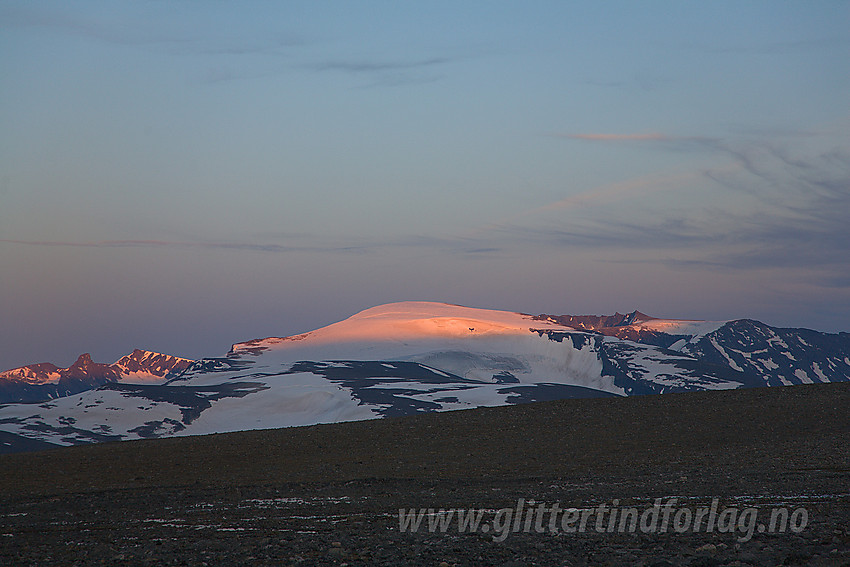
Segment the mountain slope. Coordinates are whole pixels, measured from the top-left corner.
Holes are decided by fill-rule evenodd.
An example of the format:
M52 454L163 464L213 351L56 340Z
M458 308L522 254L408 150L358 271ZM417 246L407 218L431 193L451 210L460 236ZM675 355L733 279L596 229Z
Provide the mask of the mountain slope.
M718 329L703 336L692 338L681 345L680 350L699 359L729 366L749 376L752 381L768 386L772 386L843 381L850 379L850 333L828 334L806 329L773 328L757 321L744 319L729 322Z
M606 336L670 349L709 364L728 367L740 373L739 379L749 386L772 386L843 381L850 379L850 333L829 334L807 329L771 327L758 321L743 319L725 322L690 321L655 319L636 311L627 315L617 314L613 317L540 315L539 318L565 324L573 323Z
M40 404L17 404L0 407L0 429L9 435L58 444L67 444L305 425L566 398L620 396L814 382L847 381L850 376L850 334L830 335L802 330L774 329L754 321L706 322L656 319L637 313L609 317L537 316L425 302L406 302L379 306L315 331L288 337L271 337L234 344L226 357L202 359L171 375L164 384L111 380L94 390ZM131 361L124 361L124 372L133 372ZM133 361L157 359L139 355Z

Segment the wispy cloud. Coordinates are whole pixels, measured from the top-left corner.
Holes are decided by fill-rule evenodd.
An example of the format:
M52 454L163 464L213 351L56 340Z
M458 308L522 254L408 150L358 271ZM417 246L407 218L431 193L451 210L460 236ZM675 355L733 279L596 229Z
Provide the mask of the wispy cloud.
M405 60L333 60L321 62L307 67L318 72L330 72L343 73L366 79L369 82L361 86L370 87L389 87L433 82L438 80L442 77L435 73L436 69L453 61L453 59L446 57L432 57L428 58Z
M726 139L694 136L680 139L720 158L714 165L642 176L596 187L517 214L474 230L457 234L393 235L385 239L360 236L336 239L312 234L269 233L245 235L244 239L209 241L201 239L171 240L104 240L80 242L57 240L0 240L6 245L105 248L178 248L202 250L228 250L273 254L305 253L326 254L421 252L491 258L529 254L544 255L570 248L590 251L611 262L640 257L642 262L692 269L758 270L775 269L811 276L812 281L835 287L850 280L850 224L846 219L850 206L850 154L844 145L834 146L815 136L780 139ZM637 143L676 143L679 138L662 134L623 134L597 140L603 143L620 143L632 139Z
M658 132L647 132L645 133L554 133L549 136L566 140L575 140L580 142L617 144L626 145L640 145L670 151L707 151L731 153L737 151L730 147L727 141L717 137L703 136L686 136L666 134Z
M592 133L585 134L568 134L561 136L568 138L581 140L600 141L631 141L654 140L664 140L670 138L659 133L631 134Z
M556 138L595 142L627 143L632 142L656 144L660 147L667 147L692 148L696 146L712 147L722 142L720 138L701 136L686 136L666 134L658 132L632 133L592 133L554 133L549 135Z
M231 242L176 241L154 240L110 240L88 241L33 240L0 239L0 243L50 247L99 248L191 248L248 251L278 253L299 252L345 252L368 251L368 246L349 245L323 246L289 246L271 243Z
M165 48L172 52L179 53L205 54L214 56L227 55L234 56L273 52L304 43L297 35L276 33L261 37L239 38L222 33L219 29L205 28L195 25L181 27L161 24L168 19L164 13L149 14L156 17L141 18L131 14L109 18L99 14L86 15L78 11L73 13L58 3L44 6L0 5L0 28L41 28L57 30L62 33L84 37L110 44L128 46L156 46ZM168 8L168 3L163 3L163 7Z
M753 175L772 185L786 185L804 181L812 186L817 184L817 176L840 165L845 158L839 150L824 155L824 162L831 159L834 163L824 170L826 163L814 164L803 158L796 157L776 140L785 137L805 137L812 138L820 135L815 131L785 131L784 137L777 134L759 136L753 139L731 139L709 136L684 136L659 133L624 133L618 134L596 133L554 134L558 138L601 143L639 143L662 150L673 151L712 153L730 158L733 162ZM720 177L724 172L721 168L703 170L702 174L723 185L732 186ZM738 184L739 189L750 191L753 185ZM778 161L784 164L784 168L777 168Z
M602 187L528 211L529 219L516 218L497 229L510 238L527 239L536 246L576 247L614 251L639 251L643 262L656 262L678 267L742 270L781 269L808 271L814 279L834 287L850 279L850 224L846 219L850 206L850 154L842 147L807 151L805 145L787 145L775 140L728 140L706 137L680 138L662 135L612 135L585 134L572 136L577 139L619 143L623 141L685 143L730 159L727 163L678 175L642 177ZM701 200L692 196L677 206L676 194L647 209L607 207L594 211L587 205L602 204L610 205L628 197L645 197L666 187L672 189L687 182L698 182L701 177L730 191L726 195L709 190Z
M110 23L92 18L85 18L62 9L47 9L29 6L19 6L5 5L0 10L0 26L7 28L23 28L30 27L56 29L68 34L83 36L110 43L125 45L158 44L181 44L191 41L188 37L162 33L162 31L146 30L143 26L137 25L130 26Z
M188 241L141 239L123 239L87 241L0 239L0 244L63 248L140 248L218 250L228 250L277 254L300 253L343 254L358 253L375 253L383 250L396 249L409 249L434 250L443 253L455 253L467 255L478 255L499 252L500 248L473 238L444 236L421 235L397 236L381 240L371 240L364 238L346 238L344 243L324 240L314 235L301 234L293 235L286 234L287 239L295 239L306 243L297 245L289 245L266 242L234 241Z
M657 175L650 175L601 186L588 191L570 196L524 213L529 215L572 208L606 204L639 194L643 195L650 193L674 189L695 176L692 172L683 174Z
M683 172L647 175L599 186L532 209L525 210L475 229L467 234L472 238L486 238L487 233L499 233L510 236L529 235L539 229L540 218L554 214L565 215L594 207L613 205L628 199L646 198L652 194L676 190L686 183L702 176L704 172ZM611 235L599 230L583 227L581 223L573 222L570 229L546 229L548 234L558 239L567 239L575 244L580 241L586 245L598 245L608 243ZM534 229L524 228L530 225L538 227Z
M356 61L329 61L317 64L312 67L316 70L323 71L340 71L354 73L377 73L391 71L401 71L412 70L439 65L450 62L450 59L442 57L436 57L424 59L405 61L368 61L364 60Z
M728 44L712 44L683 43L673 46L666 47L670 49L682 49L708 53L738 55L745 54L759 54L764 55L785 54L798 52L840 48L848 45L847 39L843 37L824 37L820 38L769 42L732 45Z
M643 72L634 73L630 76L613 78L614 79L594 77L585 79L584 83L590 86L606 88L629 89L638 89L649 92L658 90L665 87L671 83L673 79L669 77L652 72Z

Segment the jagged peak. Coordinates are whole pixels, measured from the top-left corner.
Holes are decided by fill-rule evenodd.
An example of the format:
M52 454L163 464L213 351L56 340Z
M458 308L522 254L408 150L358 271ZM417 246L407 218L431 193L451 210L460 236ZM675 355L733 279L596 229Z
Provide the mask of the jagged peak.
M51 363L38 363L0 372L0 380L20 380L24 379L32 383L45 383L54 382L61 378L85 376L108 376L114 379L120 379L129 375L149 374L153 377L160 378L173 370L182 370L195 361L193 360L136 348L129 354L125 355L112 364L95 362L89 353L80 354L72 365L66 368L61 368Z
M645 314L637 310L635 310L630 313L626 315L622 316L623 318L621 326L626 325L630 325L639 322L652 320L657 318Z
M81 354L70 368L77 367L86 367L95 364L92 359L90 353Z

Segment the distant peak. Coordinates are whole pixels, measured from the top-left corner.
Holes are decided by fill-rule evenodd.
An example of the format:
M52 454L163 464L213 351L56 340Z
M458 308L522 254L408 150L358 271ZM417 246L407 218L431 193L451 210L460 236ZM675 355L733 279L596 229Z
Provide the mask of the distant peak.
M184 370L194 361L171 355L135 348L131 353L122 357L110 366L124 376L132 376L136 379L143 375L147 375L150 379L166 377L170 372L178 372Z
M655 319L655 318L647 315L637 310L636 310L624 316L622 321L621 326L634 324L638 322L647 321Z
M60 370L60 373L64 376L75 376L79 375L92 376L99 376L112 375L114 372L109 365L94 362L89 353L83 353L78 358L73 365L66 369Z
M91 365L93 362L90 353L84 353L80 355L72 366L82 367Z

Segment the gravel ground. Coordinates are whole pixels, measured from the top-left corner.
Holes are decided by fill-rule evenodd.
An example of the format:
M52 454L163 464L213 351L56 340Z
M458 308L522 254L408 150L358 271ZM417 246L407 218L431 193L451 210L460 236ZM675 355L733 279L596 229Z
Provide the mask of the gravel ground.
M0 565L633 565L850 565L850 384L837 384L595 400L571 400L343 424L90 446L0 456ZM597 532L599 505L632 508L649 520L657 498L662 506L672 502L666 531L655 521L655 532L607 530L611 511L604 511ZM459 530L456 511L442 532L438 514L424 516L418 531L400 529L399 510L484 510L478 530ZM712 531L688 529L679 534L671 524L676 513L694 515L713 504L719 515ZM550 526L552 504L579 516L586 510L585 530L563 532L563 511ZM800 529L769 533L770 513L784 507Z

